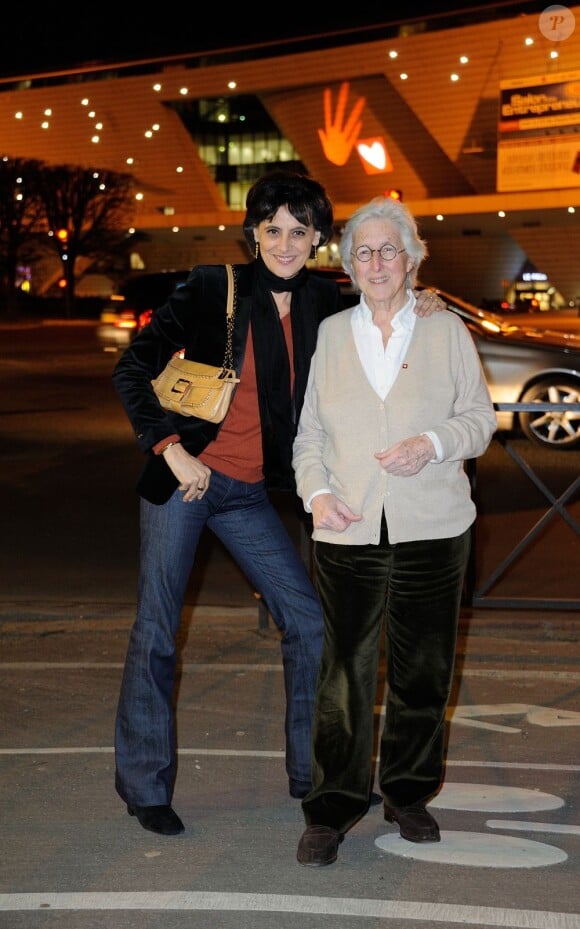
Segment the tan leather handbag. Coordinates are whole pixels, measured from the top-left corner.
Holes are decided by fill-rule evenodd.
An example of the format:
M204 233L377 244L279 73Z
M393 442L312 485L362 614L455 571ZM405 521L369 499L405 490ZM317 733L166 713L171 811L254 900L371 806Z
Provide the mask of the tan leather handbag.
M214 423L223 422L239 380L233 367L232 352L232 340L235 305L235 277L232 266L228 264L226 268L228 277L227 318L227 340L223 366L217 367L186 359L177 355L172 358L158 377L152 380L153 387L162 407L185 416L195 416Z

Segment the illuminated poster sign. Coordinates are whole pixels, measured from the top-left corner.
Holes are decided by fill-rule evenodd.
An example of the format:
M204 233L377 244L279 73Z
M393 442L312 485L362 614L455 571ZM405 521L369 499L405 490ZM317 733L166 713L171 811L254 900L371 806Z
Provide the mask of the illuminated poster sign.
M323 96L324 127L317 130L324 154L328 161L338 166L343 166L348 161L354 148L358 153L366 174L378 174L392 171L393 167L383 137L361 139L362 116L366 103L365 97L359 97L349 111L347 108L350 86L348 82L343 82L339 90L336 105L336 109L333 113L331 88L325 88Z
M393 170L393 166L382 137L359 140L357 147L357 151L361 160L363 168L367 174L372 174L385 173Z
M522 79L500 82L500 108L498 134L497 191L510 191L580 187L580 71Z

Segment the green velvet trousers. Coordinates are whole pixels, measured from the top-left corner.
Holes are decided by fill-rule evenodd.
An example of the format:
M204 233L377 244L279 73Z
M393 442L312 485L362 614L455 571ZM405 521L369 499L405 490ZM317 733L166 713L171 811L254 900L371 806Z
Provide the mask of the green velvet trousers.
M328 825L344 833L367 811L373 777L374 711L377 692L382 628L385 634L387 698L385 720L380 741L379 784L387 805L399 807L427 801L439 790L443 776L445 741L445 715L452 683L460 604L470 545L470 529L458 537L390 545L384 518L379 545L354 546L316 542L314 548L316 583L324 614L325 634L317 686L312 739L312 790L302 803L306 824Z

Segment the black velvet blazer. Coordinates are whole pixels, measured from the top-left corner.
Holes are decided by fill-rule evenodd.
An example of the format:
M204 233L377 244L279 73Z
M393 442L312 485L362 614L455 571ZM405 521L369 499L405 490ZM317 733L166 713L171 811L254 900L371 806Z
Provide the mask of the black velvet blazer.
M176 489L178 482L161 455L157 457L151 450L156 443L174 433L178 433L185 448L196 456L217 436L221 425L166 411L160 406L150 382L159 374L174 353L184 348L186 358L218 366L223 363L226 340L226 317L227 277L224 265L200 265L193 269L186 283L179 285L165 304L154 311L150 324L139 333L120 358L113 372L113 383L134 430L139 446L147 456L137 487L138 494L156 504L164 503ZM291 449L296 425L303 403L310 360L315 349L318 326L322 319L344 308L337 283L310 274L301 299L301 319L297 329L293 326L294 356L294 423L278 441L279 449L272 449L271 435L266 442L267 424L269 420L267 391L258 373L258 391L264 450L264 475L268 488L292 489L294 485L291 463ZM236 300L233 339L233 363L238 375L242 366L256 292L255 263L234 265L236 280ZM264 351L259 340L254 336L254 352ZM260 370L258 356L255 367Z

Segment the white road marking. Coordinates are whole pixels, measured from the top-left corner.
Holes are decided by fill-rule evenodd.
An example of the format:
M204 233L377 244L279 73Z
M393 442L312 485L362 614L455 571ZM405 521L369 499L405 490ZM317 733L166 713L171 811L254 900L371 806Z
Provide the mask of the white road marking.
M487 820L485 824L488 828L515 831L539 832L557 834L580 835L580 826L576 825L566 825L548 822L543 823L530 821L516 820Z
M376 838L375 844L384 851L406 858L471 867L518 868L546 867L567 860L567 855L562 849L533 840L464 831L442 831L440 843L417 844L402 840L398 832ZM463 810L468 811L528 812L561 808L565 803L560 797L540 791L503 786L446 782L439 793L429 804L430 808ZM493 820L494 828L507 830L536 831L576 834L576 827L550 828L552 824L530 823L508 820Z
M536 841L509 836L490 835L483 833L452 831L442 831L440 843L415 843L406 841L397 833L380 836L375 841L375 845L384 851L404 858L440 864L451 864L457 866L498 868L505 869L544 867L557 864L567 860L568 856L562 849Z
M518 716L523 717L523 721L533 725L549 728L564 726L580 726L580 712L552 708L534 705L515 703L517 704L471 705L464 705L448 708L446 715L447 720L451 723L494 731L513 732L520 732L521 728L508 727L504 725L482 722L480 717L487 716Z
M456 675L465 678L486 678L500 680L556 681L573 683L580 682L580 672L571 670L563 671L546 669L541 671L512 669L472 669L463 667ZM122 670L125 662L60 662L22 661L0 663L0 669L5 671L48 670ZM282 663L272 664L224 664L213 662L211 663L185 663L179 666L180 673L194 673L223 671L244 673L252 671L265 672L263 671L283 673Z
M482 668L478 669L474 668L464 668L460 671L456 671L456 676L478 678L492 678L500 680L524 680L526 679L540 681L548 680L570 682L578 681L580 678L580 672L569 670L564 671L552 670L527 670Z
M565 804L561 797L536 790L500 785L461 783L445 782L440 792L429 803L429 807L458 810L496 812L510 812L512 813L559 809Z
M503 929L580 929L580 916L573 913L404 901L289 895L177 891L173 892L89 893L25 893L0 895L0 911L103 910L283 912L297 914L384 919L417 920L433 923L494 926Z
M104 670L108 669L121 670L125 667L123 662L9 662L0 664L1 670L54 670ZM283 668L281 664L233 664L211 663L188 663L178 666L179 673L222 672L232 673L261 672L282 672Z
M532 770L550 772L556 771L573 773L580 772L580 765L568 764L550 764L527 762L492 762L465 760L448 760L445 767L466 767L523 770ZM0 748L0 755L41 755L110 754L114 753L114 746L80 746L72 747L56 746L47 747ZM178 756L198 756L285 758L285 752L276 750L268 751L229 749L221 749L197 748L179 748Z
M553 764L518 762L482 762L454 760L446 761L446 766L469 767L502 768L528 770L548 770L553 771L557 770L575 772L580 770L580 765L560 764Z
M115 752L113 745L103 747L69 747L0 749L0 755L19 755L38 754L42 755L73 754L111 754ZM178 755L233 757L284 758L286 753L282 751L243 750L237 749L230 750L224 749L189 748L191 749L179 749Z

